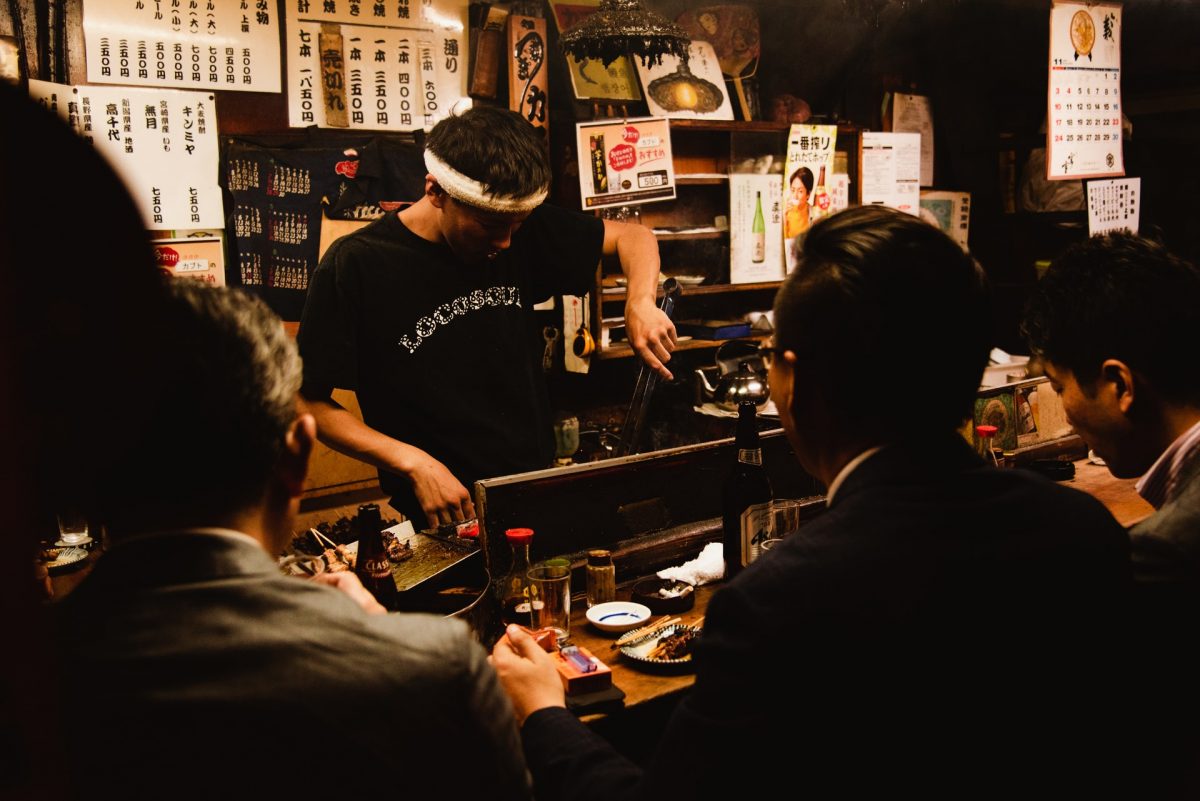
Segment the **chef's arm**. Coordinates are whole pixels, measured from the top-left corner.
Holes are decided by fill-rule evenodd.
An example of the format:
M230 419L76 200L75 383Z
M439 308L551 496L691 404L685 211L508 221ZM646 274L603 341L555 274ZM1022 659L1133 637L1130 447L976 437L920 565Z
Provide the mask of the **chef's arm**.
M676 333L674 325L656 304L660 261L657 240L649 229L641 225L605 220L603 254L617 256L627 280L627 297L625 315L627 336L634 349L648 366L656 370L665 378L670 379L672 375L665 365L671 358L671 353L675 348Z
M412 484L415 495L427 517L429 527L474 518L475 513L470 493L441 462L420 448L401 442L374 429L333 400L329 391L321 390L314 391L306 387L304 391L306 406L317 422L318 439L334 450L374 466L406 477Z

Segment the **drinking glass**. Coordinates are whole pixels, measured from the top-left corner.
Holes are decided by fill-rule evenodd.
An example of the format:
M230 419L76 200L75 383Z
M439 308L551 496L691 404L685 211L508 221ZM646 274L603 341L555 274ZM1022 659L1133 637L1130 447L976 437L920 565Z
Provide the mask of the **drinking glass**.
M83 545L91 541L87 519L83 515L73 510L60 511L57 516L60 537L56 545L61 546L76 546Z
M768 551L781 540L799 530L800 526L802 505L800 501L793 499L778 499L771 502L769 510L769 521L764 540L760 544L760 551Z
M531 568L528 574L531 584L529 591L531 599L533 628L553 628L560 643L569 636L570 607L570 563L564 559L542 561Z

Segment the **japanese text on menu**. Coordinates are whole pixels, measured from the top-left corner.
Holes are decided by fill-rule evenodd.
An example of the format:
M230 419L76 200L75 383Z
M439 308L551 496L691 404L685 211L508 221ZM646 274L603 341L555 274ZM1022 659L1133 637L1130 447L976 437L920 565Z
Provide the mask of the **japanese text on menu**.
M280 73L279 24L275 0L83 0L83 19L88 82L99 83L233 91L280 92Z
M1120 84L1120 46L1121 6L1110 3L1055 2L1052 7L1047 126L1047 179L1063 180L1124 175L1121 132L1122 106Z
M69 86L40 81L30 81L30 96L66 119L76 132L91 142L121 177L140 210L145 226L151 230L219 228L224 224L222 197L218 181L218 145L214 98L210 93L127 87Z
M294 127L340 127L326 110L342 104L340 93L329 92L330 80L345 87L346 125L353 129L399 130L430 129L463 94L465 48L460 10L440 14L432 0L285 0L288 67L289 124ZM340 34L342 51L332 59L342 77L331 74L330 54L326 53L323 72L320 38L334 29Z

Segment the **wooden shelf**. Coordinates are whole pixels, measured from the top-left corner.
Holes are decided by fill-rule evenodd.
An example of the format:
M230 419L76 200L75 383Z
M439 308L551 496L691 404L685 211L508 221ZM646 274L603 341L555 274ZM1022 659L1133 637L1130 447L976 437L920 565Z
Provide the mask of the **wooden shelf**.
M670 119L669 124L672 129L721 132L789 132L792 123L783 123L771 121L706 120L684 119ZM844 123L837 124L839 134L857 134L864 129L860 126Z
M731 340L727 339L719 340L689 339L677 343L676 353L683 351L718 347ZM603 360L627 358L635 356L632 346L625 344L614 346L598 351L597 358ZM752 333L750 336L736 338L761 341L769 337L770 333Z
M696 174L694 175L676 175L676 184L680 186L711 185L719 185L728 184L729 180L728 174Z
M658 241L672 241L718 239L729 235L728 229L720 229L713 227L698 226L691 229L677 231L666 229L650 229Z
M682 297L701 295L716 295L746 292L776 290L782 284L782 280L764 282L740 284L717 284L694 286L682 286ZM625 301L628 295L623 289L618 292L602 293L601 300L605 302ZM660 286L657 296L662 297L663 293Z

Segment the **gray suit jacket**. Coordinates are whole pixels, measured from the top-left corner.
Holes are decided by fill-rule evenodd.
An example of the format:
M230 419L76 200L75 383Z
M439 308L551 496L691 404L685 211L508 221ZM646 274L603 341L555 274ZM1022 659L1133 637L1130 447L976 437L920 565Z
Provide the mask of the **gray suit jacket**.
M433 792L450 797L522 798L528 796L528 780L512 712L483 651L460 622L411 613L369 617L340 592L284 576L257 543L241 534L205 532L160 533L117 545L99 560L93 574L58 608L58 635L75 713L68 734L80 790L93 797L367 797L368 792Z

